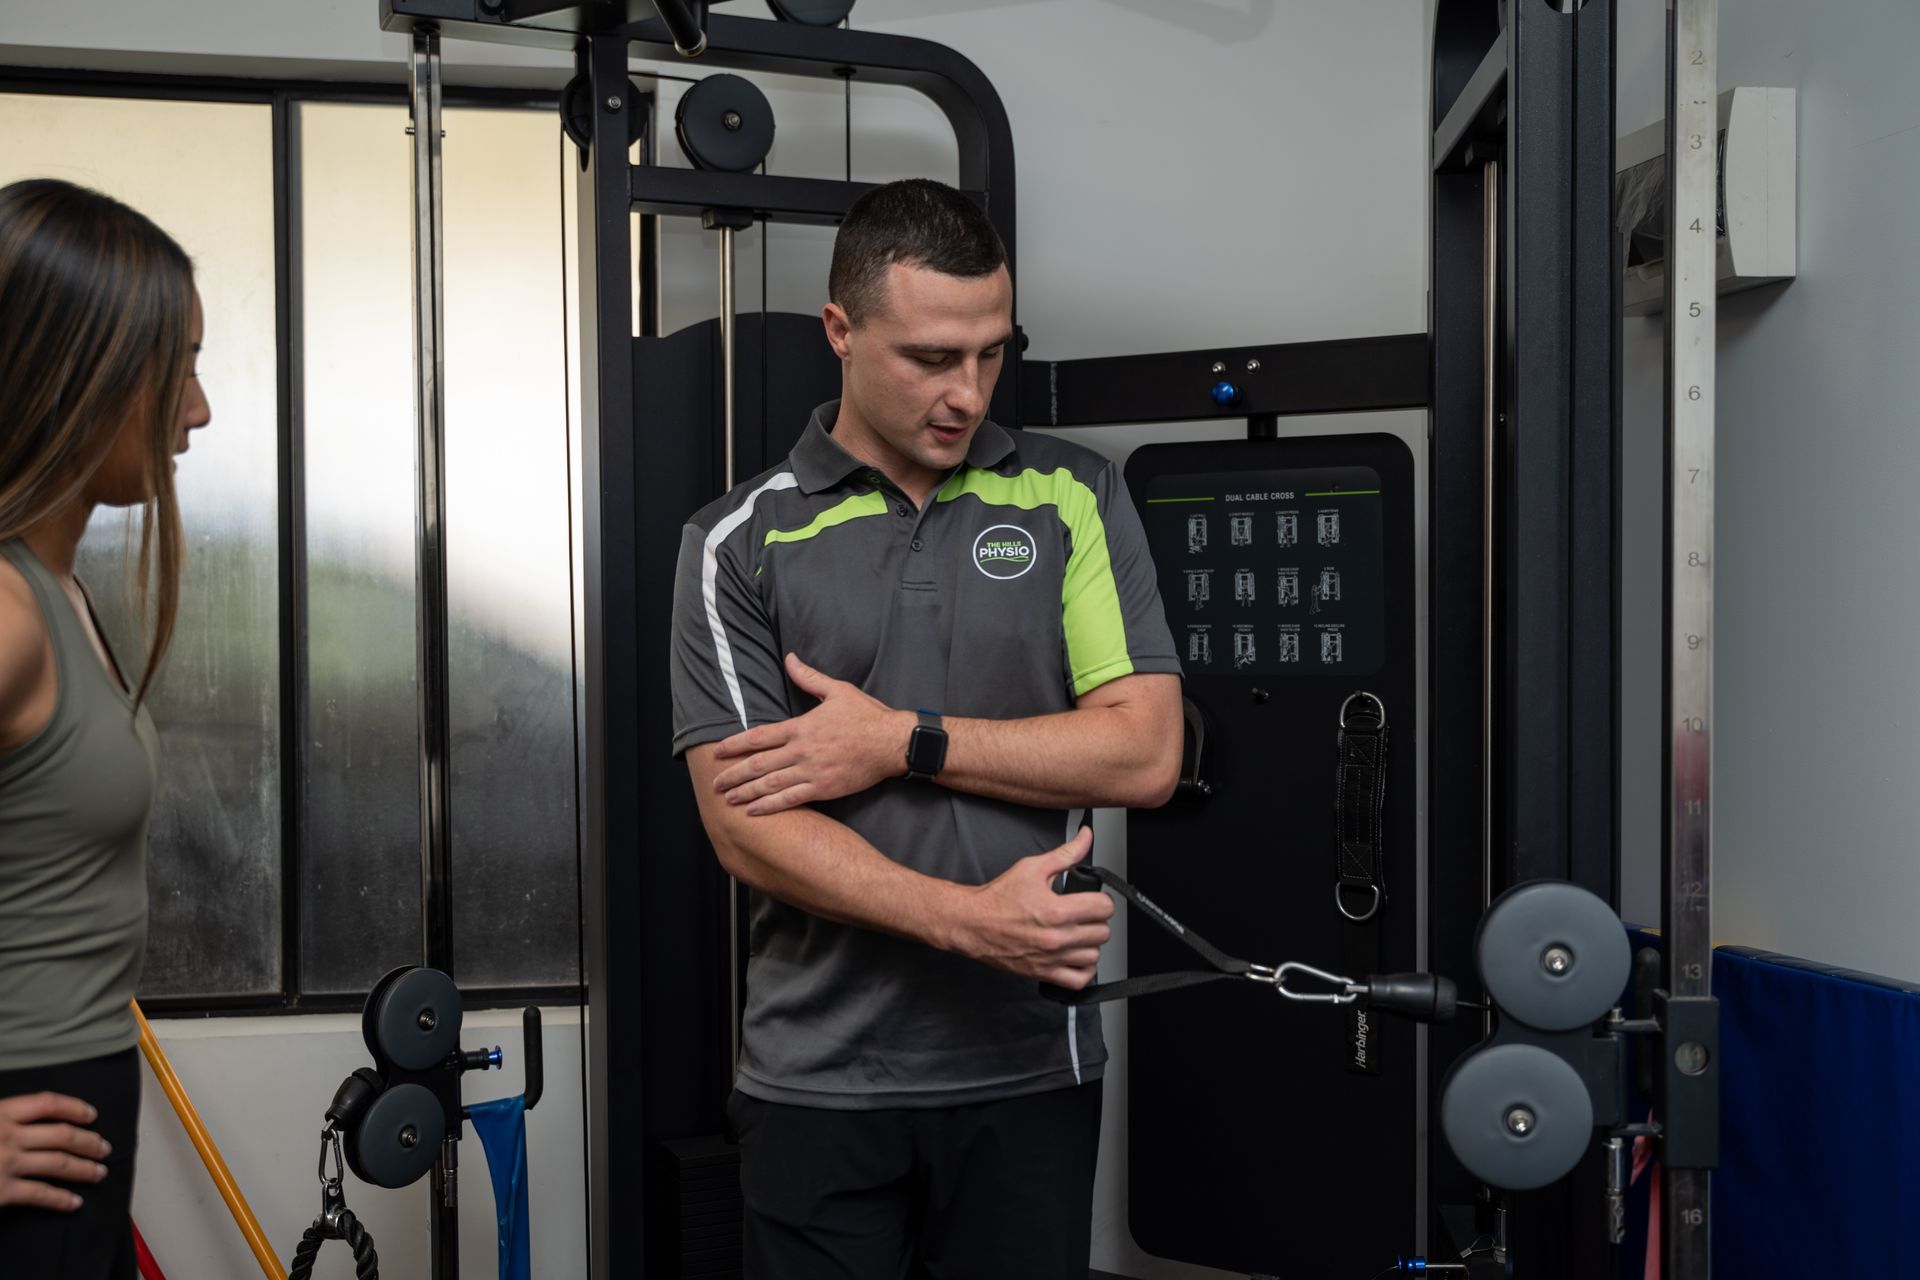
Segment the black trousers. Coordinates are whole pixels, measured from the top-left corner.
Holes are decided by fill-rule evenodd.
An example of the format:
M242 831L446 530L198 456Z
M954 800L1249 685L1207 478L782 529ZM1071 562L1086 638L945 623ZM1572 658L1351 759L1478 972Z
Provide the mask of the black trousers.
M82 1196L82 1207L70 1213L17 1206L0 1207L0 1275L28 1280L134 1280L138 1276L130 1213L140 1102L140 1069L137 1051L131 1048L116 1054L68 1064L0 1072L0 1098L48 1090L80 1098L96 1107L99 1118L87 1128L105 1138L113 1148L104 1162L110 1171L102 1183L56 1183Z
M734 1092L728 1110L741 1146L745 1223L744 1273L748 1280L1083 1280L1089 1271L1091 1207L1101 1108L1101 1083L1095 1083L998 1102L934 1109L836 1111L766 1102Z

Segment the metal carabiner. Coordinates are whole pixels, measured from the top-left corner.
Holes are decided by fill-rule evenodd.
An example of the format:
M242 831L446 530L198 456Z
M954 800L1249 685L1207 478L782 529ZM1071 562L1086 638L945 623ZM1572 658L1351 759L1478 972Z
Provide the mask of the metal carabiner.
M1354 1001L1365 990L1347 977L1335 974L1298 962L1285 962L1273 971L1272 983L1277 994L1289 1000L1308 1003L1348 1004ZM1301 974L1340 989L1328 992L1307 992L1291 990L1287 985L1288 978L1295 974Z
M340 1215L346 1211L344 1196L344 1164L338 1128L330 1124L322 1131L317 1173L322 1190L322 1208L318 1220L337 1232ZM327 1159L330 1148L333 1156L333 1175L329 1177L327 1171Z

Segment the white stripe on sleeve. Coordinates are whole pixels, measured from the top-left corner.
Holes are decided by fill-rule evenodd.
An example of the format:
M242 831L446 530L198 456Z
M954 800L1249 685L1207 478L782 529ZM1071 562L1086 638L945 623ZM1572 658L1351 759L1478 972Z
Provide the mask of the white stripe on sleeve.
M750 727L730 644L720 614L717 601L717 548L738 526L748 520L760 496L770 490L783 490L797 487L797 479L791 471L781 471L748 494L739 507L718 521L704 541L702 564L702 592L707 617L715 646L717 661L730 697L743 729Z

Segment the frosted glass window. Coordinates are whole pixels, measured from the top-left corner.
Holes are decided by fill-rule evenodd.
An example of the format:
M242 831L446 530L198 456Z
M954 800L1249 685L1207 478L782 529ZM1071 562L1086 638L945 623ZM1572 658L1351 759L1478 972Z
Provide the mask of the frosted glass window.
M571 566L567 273L562 192L572 187L578 163L552 111L450 109L443 155L446 208L447 486L453 735L451 767L455 973L462 983L487 986L578 983L574 642Z
M573 984L579 978L566 300L561 137L552 111L456 108L445 111L447 476L452 752L451 762L455 976L463 985ZM308 759L304 986L310 991L360 990L391 965L417 962L420 953L416 686L409 142L404 108L310 103L301 108L303 336L311 728Z
M193 260L205 312L204 349L197 366L214 415L179 465L177 481L188 546L182 600L169 660L149 699L165 753L150 839L151 928L142 995L272 994L282 986L281 941L282 846L274 206L270 107L260 105L0 93L0 185L27 177L59 177L104 191L143 211L181 243ZM138 670L146 649L130 600L138 520L102 509L94 517L78 561L122 666Z
M308 721L305 747L301 985L308 992L362 992L387 969L421 959L418 752L416 701L413 416L409 156L405 108L308 102L298 106L302 418L307 580Z

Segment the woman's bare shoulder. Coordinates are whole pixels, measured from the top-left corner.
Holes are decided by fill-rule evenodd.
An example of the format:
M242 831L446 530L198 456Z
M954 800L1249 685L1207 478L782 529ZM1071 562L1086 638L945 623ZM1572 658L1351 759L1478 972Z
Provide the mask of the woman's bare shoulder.
M45 677L49 650L46 623L30 583L11 562L0 556L0 742L6 739L13 720L33 697Z

